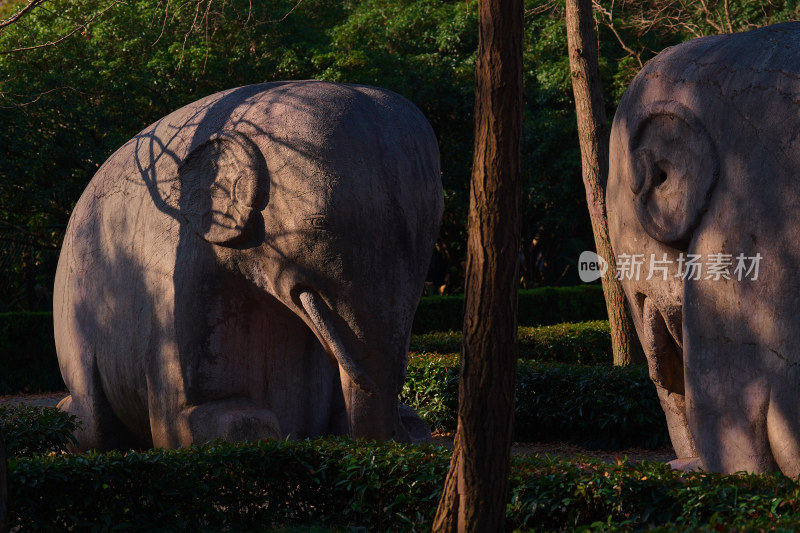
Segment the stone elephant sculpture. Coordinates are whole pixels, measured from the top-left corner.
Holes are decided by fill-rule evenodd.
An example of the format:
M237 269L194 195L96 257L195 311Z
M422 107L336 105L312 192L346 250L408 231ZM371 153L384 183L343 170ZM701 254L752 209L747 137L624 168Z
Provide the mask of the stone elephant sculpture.
M326 434L417 442L430 439L430 431L411 409L397 403L406 369L411 326L438 233L443 204L437 141L430 125L416 106L393 92L372 87L307 81L251 85L211 95L163 117L120 148L96 173L72 213L59 259L54 290L55 341L62 375L70 393L58 406L84 422L77 437L80 448L177 447L218 439L302 438Z
M620 103L612 126L607 203L610 235L625 293L667 418L671 439L680 463L720 472L780 470L791 478L800 475L800 271L800 119L800 23L785 23L744 33L701 38L664 50L646 65L630 85Z

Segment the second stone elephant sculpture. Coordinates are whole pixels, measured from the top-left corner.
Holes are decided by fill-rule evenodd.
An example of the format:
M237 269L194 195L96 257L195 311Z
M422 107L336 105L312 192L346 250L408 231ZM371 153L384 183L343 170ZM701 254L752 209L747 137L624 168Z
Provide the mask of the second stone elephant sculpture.
M611 238L625 292L667 417L672 441L679 458L696 457L702 469L722 472L779 470L793 478L800 474L800 240L800 23L786 23L739 34L701 38L667 49L650 61L631 84L620 103L612 129L607 205Z
M101 167L75 207L66 234L56 276L54 298L55 338L62 374L71 394L58 405L84 422L78 438L80 448L177 447L215 439L240 440L346 434L361 438L423 442L431 437L427 427L410 408L397 404L405 374L411 325L439 228L443 203L437 142L430 126L418 109L397 94L377 88L308 81L247 86L209 96L166 116L130 140Z

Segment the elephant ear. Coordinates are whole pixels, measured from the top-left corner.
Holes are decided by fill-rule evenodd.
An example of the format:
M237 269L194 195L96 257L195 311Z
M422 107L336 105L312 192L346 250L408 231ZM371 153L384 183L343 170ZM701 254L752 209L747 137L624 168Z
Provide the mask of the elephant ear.
M179 168L180 192L180 210L188 224L196 233L210 243L221 245L234 245L244 240L251 234L258 213L266 195L266 167L263 156L253 142L243 134L235 131L221 131L193 150Z
M688 108L674 101L663 101L650 104L644 111L644 117L631 138L630 149L633 159L633 178L630 186L635 196L635 210L640 222L649 235L660 242L677 246L685 245L707 209L713 189L719 177L720 169L719 157L714 143L705 127Z

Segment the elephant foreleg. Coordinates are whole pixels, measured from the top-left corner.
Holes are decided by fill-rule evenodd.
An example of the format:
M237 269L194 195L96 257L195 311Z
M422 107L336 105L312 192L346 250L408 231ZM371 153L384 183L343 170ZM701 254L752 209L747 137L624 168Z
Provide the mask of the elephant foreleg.
M273 411L256 405L250 400L242 398L232 398L222 400L210 401L199 405L189 406L170 414L160 409L151 410L151 422L154 446L174 448L222 440L230 442L245 441L253 441L283 437L278 419Z

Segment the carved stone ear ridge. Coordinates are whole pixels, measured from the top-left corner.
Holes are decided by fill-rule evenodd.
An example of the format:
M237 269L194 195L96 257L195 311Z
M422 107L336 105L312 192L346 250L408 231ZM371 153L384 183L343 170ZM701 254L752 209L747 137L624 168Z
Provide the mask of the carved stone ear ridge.
M630 186L633 193L637 195L642 192L643 187L651 181L651 170L654 157L651 151L645 148L640 148L631 152L633 155L633 164L634 170Z
M247 238L252 230L255 210L266 193L266 173L264 159L257 146L243 133L230 130L223 130L212 135L190 153L178 169L181 190L180 199L180 212L193 231L210 243L221 245L232 245Z
M677 245L687 243L706 212L715 186L719 178L720 166L719 156L714 142L705 126L689 108L676 101L657 101L646 106L642 112L642 118L630 138L629 148L633 173L630 186L635 196L634 207L640 222L650 236L663 243ZM668 154L672 147L662 147L665 153L660 155L657 148L641 146L651 132L650 126L657 127L659 122L683 133L676 141L684 143L687 149L692 148L693 143L702 145L702 149L693 158L690 150L685 153ZM681 161L668 161L670 155Z

